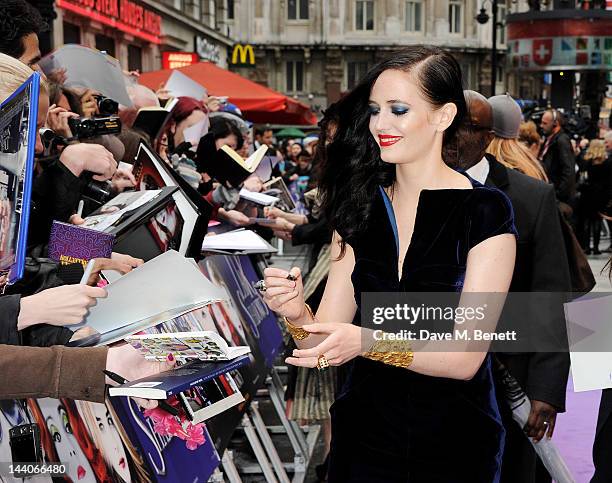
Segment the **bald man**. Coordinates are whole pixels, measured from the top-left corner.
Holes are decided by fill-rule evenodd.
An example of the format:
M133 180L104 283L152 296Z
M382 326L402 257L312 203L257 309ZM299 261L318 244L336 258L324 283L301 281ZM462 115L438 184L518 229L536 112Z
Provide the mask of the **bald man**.
M570 277L568 264L553 186L505 167L489 154L484 154L500 125L507 129L508 119L503 117L504 113L495 112L485 97L474 91L464 91L469 113L468 121L459 136L459 158L463 168L468 168L468 174L485 185L497 187L509 197L513 205L518 237L516 261L510 292L568 292L570 288ZM537 456L526 436L538 439L553 435L557 412L565 411L565 396L569 367L569 355L565 353L496 353L497 357L517 380L530 399L532 407L526 427L521 428L513 421L510 409L504 398L501 382L496 380L499 405L506 431L506 441L502 466L501 481L507 483L530 483L551 481L544 468L538 468ZM564 325L556 328L560 332L559 337L566 337ZM563 308L558 306L560 321L564 321Z
M543 132L546 137L540 149L539 158L546 172L548 178L555 187L557 199L571 207L575 197L575 158L574 153L569 136L563 131L563 114L555 109L551 109L546 111L542 116L540 126Z

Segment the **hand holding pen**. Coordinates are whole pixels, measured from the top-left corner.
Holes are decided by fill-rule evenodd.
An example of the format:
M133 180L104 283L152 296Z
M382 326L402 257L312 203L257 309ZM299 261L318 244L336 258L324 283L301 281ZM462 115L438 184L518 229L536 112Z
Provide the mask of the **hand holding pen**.
M173 407L164 400L148 400L137 398L133 398L141 408L142 407L146 409L151 409L157 406L175 416L178 416L179 413L177 409ZM125 384L130 382L118 374L107 370L103 370L103 372L107 377L109 379L119 384Z
M150 361L144 358L140 352L129 344L122 344L109 348L107 356L106 370L104 372L107 377L107 383L110 384L118 383L122 384L130 381L139 379L173 369L176 365L176 361L173 355L169 354L165 362ZM146 400L138 399L138 404L146 409L151 409L159 405L157 400ZM117 377L113 379L109 374Z

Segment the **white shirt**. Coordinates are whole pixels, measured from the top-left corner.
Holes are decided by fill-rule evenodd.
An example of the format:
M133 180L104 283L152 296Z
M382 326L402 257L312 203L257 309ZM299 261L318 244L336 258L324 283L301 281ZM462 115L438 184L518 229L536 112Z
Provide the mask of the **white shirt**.
M484 185L487 178L490 170L490 166L488 161L485 156L480 162L479 162L470 168L466 171L472 178Z

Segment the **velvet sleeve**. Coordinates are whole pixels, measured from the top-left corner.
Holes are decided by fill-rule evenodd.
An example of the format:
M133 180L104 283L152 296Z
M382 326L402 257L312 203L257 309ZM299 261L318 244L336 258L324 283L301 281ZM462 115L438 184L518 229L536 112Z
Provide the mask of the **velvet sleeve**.
M474 188L474 193L471 200L472 204L471 208L468 212L468 248L471 249L487 239L498 235L507 234L517 235L517 231L514 223L514 215L512 205L508 197L502 192L494 188L484 187Z

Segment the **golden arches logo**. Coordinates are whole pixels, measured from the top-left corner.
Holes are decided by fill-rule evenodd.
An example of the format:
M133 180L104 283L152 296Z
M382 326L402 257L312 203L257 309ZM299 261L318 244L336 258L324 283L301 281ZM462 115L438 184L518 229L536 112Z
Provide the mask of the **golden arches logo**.
M232 64L242 64L255 65L255 58L254 51L252 45L246 45L238 44L234 46L231 61ZM248 56L248 62L246 61Z

